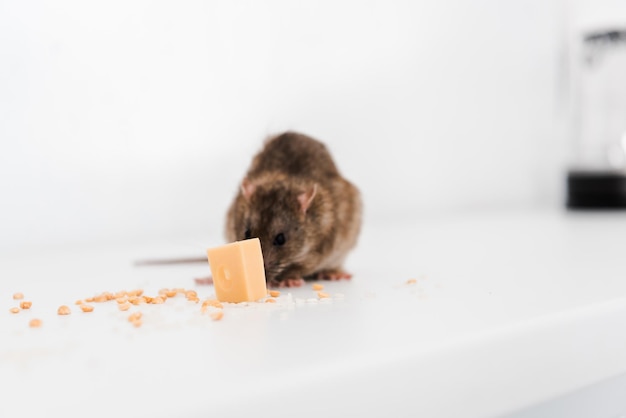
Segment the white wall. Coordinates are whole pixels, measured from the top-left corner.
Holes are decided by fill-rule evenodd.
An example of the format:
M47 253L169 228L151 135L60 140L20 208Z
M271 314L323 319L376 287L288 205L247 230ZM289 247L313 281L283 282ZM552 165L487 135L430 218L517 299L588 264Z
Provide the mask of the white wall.
M557 36L554 0L411 1L407 0L353 1L128 1L87 2L80 0L0 1L0 249L94 241L156 237L197 230L221 235L224 213L249 162L265 135L284 129L302 130L327 142L343 172L363 190L369 220L471 208L529 205L544 200L558 203L560 146L553 132Z

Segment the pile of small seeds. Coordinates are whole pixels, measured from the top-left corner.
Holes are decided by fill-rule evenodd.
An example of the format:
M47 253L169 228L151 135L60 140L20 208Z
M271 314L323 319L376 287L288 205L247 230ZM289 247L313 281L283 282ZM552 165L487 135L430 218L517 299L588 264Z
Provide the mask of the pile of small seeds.
M196 291L182 288L169 289L165 288L158 291L158 295L154 296L147 296L142 289L138 289L129 291L107 292L103 292L87 298L77 300L75 303L84 313L89 313L93 312L95 308L94 304L105 303L115 301L120 311L128 311L132 305L152 304L153 305L165 303L169 298L173 298L182 295L190 302L195 304L200 302ZM207 313L210 307L209 315L214 320L219 320L223 318L223 305L215 299L207 299L202 304L201 313ZM24 294L19 292L13 295L13 300L19 301L19 307L13 307L8 310L11 314L17 314L22 310L26 310L32 308L32 302L24 300ZM138 311L131 314L128 319L133 326L138 327L142 326L142 313ZM72 312L69 306L65 305L60 305L57 310L57 315L70 315ZM29 322L29 326L33 328L41 327L42 323L41 319L34 318Z
M137 289L129 291L103 292L87 298L77 300L75 304L85 313L92 313L96 307L93 305L116 301L119 311L128 311L131 307L146 304L154 305L166 303L168 299L183 295L190 303L198 304L200 300L196 291L182 288L164 288L159 290L156 296L145 295L143 289ZM224 317L223 304L215 298L208 298L201 303L201 313L209 315L212 320L219 321ZM8 310L13 314L17 314L22 310L29 310L32 306L32 302L24 300L24 295L18 292L13 295L13 300L19 301L19 307L13 307ZM129 315L127 319L134 327L139 327L143 324L141 311L136 311ZM312 290L316 292L319 300L331 298L329 294L322 291L324 286L315 282L312 286ZM269 290L266 298L260 302L275 304L281 292L276 290ZM68 305L60 305L57 310L58 315L70 315L72 311ZM42 326L42 319L34 318L29 323L30 327L37 328Z
M22 292L18 292L13 294L13 300L19 301L19 307L13 307L9 309L9 312L13 314L18 314L22 310L29 310L32 306L32 302L24 300L24 296ZM34 328L36 327L40 327L42 322L40 319L33 319L29 322L29 326Z

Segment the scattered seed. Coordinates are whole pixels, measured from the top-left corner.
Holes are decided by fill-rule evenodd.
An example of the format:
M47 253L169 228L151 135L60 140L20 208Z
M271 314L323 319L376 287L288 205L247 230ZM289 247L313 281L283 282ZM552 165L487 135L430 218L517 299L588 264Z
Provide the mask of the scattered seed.
M93 311L94 309L95 308L91 305L81 304L80 307L82 311L88 313Z
M317 294L320 299L324 298L328 298L331 296L327 293L319 291Z
M75 303L75 305L82 305L84 303L83 300L77 300Z
M162 304L166 301L160 296L152 299L149 303L156 304Z
M133 326L136 327L140 327L142 325L142 321L140 320L134 320L136 321L132 321Z
M28 301L22 301L20 304L21 309L30 309L32 305L32 302Z
M33 328L36 328L41 326L42 325L42 321L39 319L33 319L29 322L29 326Z
M134 312L128 317L128 321L131 322L137 321L141 319L142 317L142 313L140 312Z
M210 314L210 316L213 320L218 321L216 320L221 320L223 317L223 312L221 309Z
M69 307L65 305L63 305L59 307L57 311L58 315L69 315L71 312Z
M417 279L413 279L415 278L411 279L408 279L406 282L406 284L415 284L417 283Z
M276 303L276 300L272 298L269 298L265 300L265 303Z
M13 299L16 300L20 300L24 298L24 297L23 293L19 292L18 292L14 294L13 295Z
M272 297L276 297L280 296L281 292L276 290L271 290L270 289L269 294Z
M175 297L177 295L177 291L174 289L169 289L165 294L168 298Z
M189 290L185 292L186 297L189 298L193 297L197 297L197 292L193 290Z
M9 311L14 314L15 314L19 313L20 309L16 307L12 307Z
M316 291L320 291L324 289L324 286L321 284L320 284L317 283L312 285L312 289Z
M127 302L123 303L118 305L119 310L123 311L127 311L131 306L131 304Z
M200 298L196 297L191 296L193 297L188 297L187 300L191 302L198 303Z
M211 306L217 308L223 308L223 305L218 300L214 299L206 299L202 304L203 307L206 307Z
M129 296L141 296L143 294L143 290L141 289L136 289L129 292L128 293Z

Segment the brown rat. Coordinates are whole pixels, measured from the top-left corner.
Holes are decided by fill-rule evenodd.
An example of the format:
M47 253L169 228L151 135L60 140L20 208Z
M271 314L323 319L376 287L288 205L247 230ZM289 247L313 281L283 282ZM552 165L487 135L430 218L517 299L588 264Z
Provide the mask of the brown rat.
M324 144L308 136L293 132L287 132L268 139L261 150L255 157L227 213L225 235L228 242L256 237L260 239L264 259L267 283L271 286L300 286L305 278L315 278L331 280L352 277L341 269L348 252L356 245L360 229L362 213L362 205L359 190L341 176L329 152ZM152 265L197 262L207 262L202 258L148 260L138 261L136 265ZM211 284L212 278L196 279L196 283Z
M362 214L362 204L358 188L342 177L325 145L309 136L294 132L287 132L268 139L261 150L255 157L227 214L225 234L229 242L255 237L260 238L264 261L267 281L270 286L297 286L302 284L304 278L338 279L351 277L342 270L344 260L356 243L360 230Z

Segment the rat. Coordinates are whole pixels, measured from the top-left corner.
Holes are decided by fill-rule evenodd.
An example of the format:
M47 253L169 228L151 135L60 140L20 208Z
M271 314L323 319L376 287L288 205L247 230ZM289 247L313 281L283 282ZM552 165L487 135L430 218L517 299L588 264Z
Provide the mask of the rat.
M305 279L339 280L352 278L350 274L343 270L343 264L348 254L356 245L362 223L362 201L358 188L342 176L326 146L321 142L304 134L295 132L286 132L268 138L261 149L255 156L237 191L234 199L227 212L225 228L225 239L229 242L259 237L262 250L267 284L272 287L284 287L301 286ZM185 259L144 261L137 264L164 264L202 261L206 263L206 258L198 259ZM212 283L212 278L196 279L196 283Z
M267 139L261 151L256 154L227 213L225 236L229 242L257 237L261 241L267 284L274 287L301 286L305 279L337 280L352 277L343 270L343 264L348 254L356 245L361 226L362 214L362 204L359 189L341 175L327 148L322 142L297 132L286 132Z

